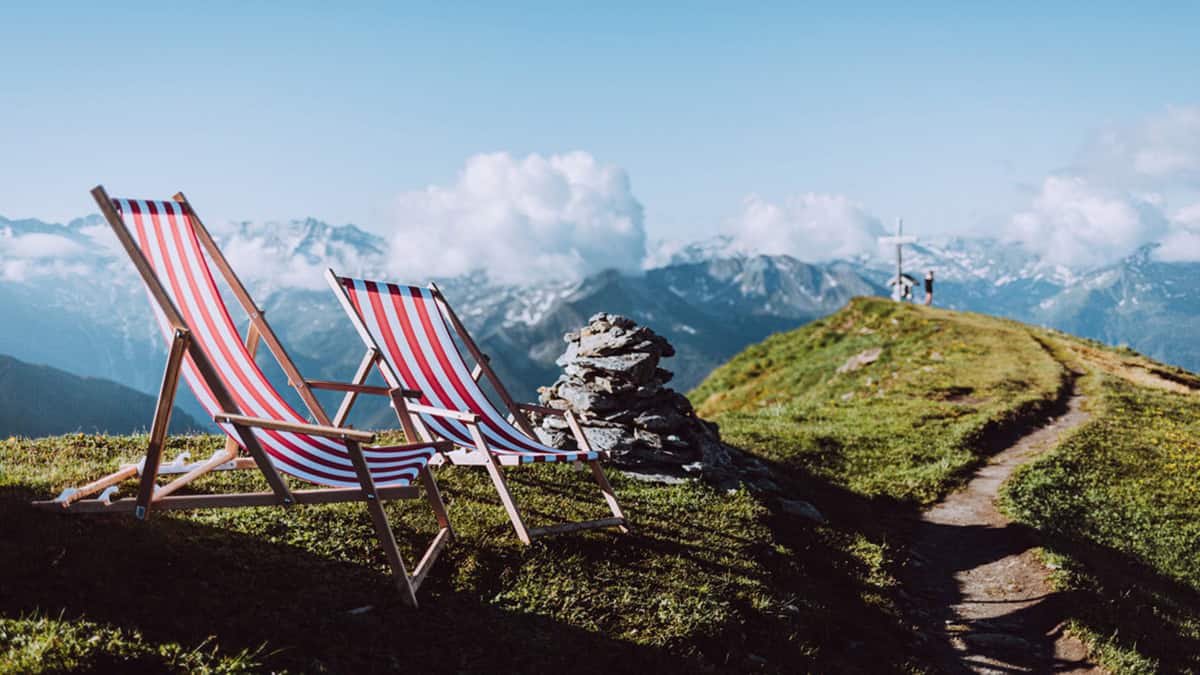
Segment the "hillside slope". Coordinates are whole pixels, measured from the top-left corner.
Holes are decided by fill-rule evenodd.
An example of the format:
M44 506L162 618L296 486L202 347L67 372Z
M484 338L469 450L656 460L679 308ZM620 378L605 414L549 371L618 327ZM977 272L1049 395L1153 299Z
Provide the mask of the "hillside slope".
M33 365L0 354L0 436L25 436L32 437L73 432L127 433L148 428L153 418L156 402L153 397L104 379L77 376L48 366ZM176 408L172 415L170 429L173 434L203 429L193 418Z
M694 481L661 486L614 475L614 487L633 523L630 535L591 531L542 540L527 548L518 544L484 472L444 467L436 471L457 535L423 586L420 612L407 612L389 590L384 558L371 541L369 519L359 505L159 514L144 524L123 517L81 519L33 511L26 504L137 456L144 438L65 437L0 442L0 565L9 584L0 588L0 670L103 669L142 663L154 668L231 670L250 661L262 669L301 671L390 670L414 662L433 672L574 671L932 672L935 668L904 581L913 524L923 507L942 498L999 448L1059 410L1072 385L1087 393L1093 419L1011 482L1008 507L1058 560L1073 627L1118 672L1200 670L1197 549L1200 496L1196 491L1192 420L1200 418L1195 377L1135 355L1005 320L858 298L838 313L750 348L716 371L690 396L702 414L720 423L726 439L763 459L776 490L722 490ZM599 516L594 486L563 466L516 468L508 474L517 499L540 525L553 518ZM407 556L436 531L427 507L418 501L387 505ZM198 481L197 490L263 489L262 479L230 472ZM205 456L223 442L217 437L175 437L168 451ZM153 569L131 582L129 570L149 559ZM448 633L474 636L446 649ZM856 355L861 367L837 371Z
M1006 433L1043 414L1061 397L1069 373L1023 325L985 316L898 305L887 300L857 298L842 311L795 331L779 334L749 348L710 375L691 395L700 415L718 422L733 443L789 467L808 472L867 496L885 496L924 505L936 500L988 451L1004 440ZM877 360L854 370L837 372L850 358L877 353Z
M927 505L945 494L1017 431L1058 412L1071 379L1086 397L1090 420L1065 437L1060 447L1018 471L1008 485L1004 504L1012 517L1033 530L1060 572L1055 577L1073 630L1091 645L1102 665L1119 672L1192 672L1200 670L1200 459L1200 380L1185 371L1153 362L1133 352L992 317L859 298L835 315L751 347L714 373L690 395L701 414L721 424L725 439L771 460L791 473L866 496L898 500L899 505ZM907 566L907 526L898 520L887 525L894 572ZM877 360L854 371L837 372L852 356L879 349Z

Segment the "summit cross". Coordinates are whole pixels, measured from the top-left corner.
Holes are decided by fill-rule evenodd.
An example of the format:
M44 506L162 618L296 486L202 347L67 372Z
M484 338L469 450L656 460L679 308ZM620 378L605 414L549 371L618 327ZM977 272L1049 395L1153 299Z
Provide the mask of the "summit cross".
M903 272L903 245L908 244L913 244L917 241L916 237L903 235L903 219L898 217L896 225L896 234L892 236L880 237L879 242L884 245L894 244L896 248L896 269L895 276L888 282L892 287L892 300L901 301L906 298L910 298L914 281L911 277L907 277Z

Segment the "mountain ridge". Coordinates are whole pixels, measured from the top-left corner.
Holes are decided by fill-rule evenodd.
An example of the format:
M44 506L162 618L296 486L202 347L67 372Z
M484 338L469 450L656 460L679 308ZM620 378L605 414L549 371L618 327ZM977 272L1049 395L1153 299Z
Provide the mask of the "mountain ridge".
M97 433L129 433L150 428L156 405L156 398L105 379L79 377L48 366L30 364L0 353L0 436L21 436L32 437L76 432ZM204 427L184 411L174 408L169 429L173 434L201 431Z
M837 310L855 295L884 295L894 267L886 255L811 264L786 255L764 255L735 250L728 238L714 237L650 256L656 262L640 273L601 272L576 280L545 280L519 284L494 282L482 271L435 280L518 396L528 398L557 375L553 360L561 350L561 334L580 326L592 312L626 312L681 345L676 385L690 389L711 369L748 344ZM1200 303L1189 299L1200 264L1157 261L1150 246L1121 261L1090 271L1045 265L1018 245L984 237L927 237L906 251L906 269L936 271L935 305L956 309L980 311L1068 330L1112 344L1126 344L1163 361L1200 369L1200 348L1193 348L1175 327L1200 327ZM0 310L27 327L22 332L0 331L0 352L83 375L109 378L150 394L156 389L164 349L136 275L111 242L99 216L92 215L63 225L0 219L0 247L28 234L64 238L73 244L66 259L49 255L50 241L23 242L27 255L16 273L0 276ZM326 266L345 274L416 283L391 269L387 239L352 225L333 226L313 218L264 223L242 222L214 229L215 236L294 357L312 377L343 379L353 372L360 348L320 277ZM366 401L356 424L381 423L388 419L384 405ZM201 410L186 393L183 405L199 417ZM270 371L270 356L264 354L259 361ZM24 334L45 336L32 342Z

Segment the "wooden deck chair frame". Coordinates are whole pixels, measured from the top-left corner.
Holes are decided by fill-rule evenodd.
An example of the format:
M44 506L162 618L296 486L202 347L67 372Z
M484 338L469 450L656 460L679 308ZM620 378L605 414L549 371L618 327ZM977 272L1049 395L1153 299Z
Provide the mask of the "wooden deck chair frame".
M152 510L166 510L326 503L364 501L405 603L417 607L416 592L453 532L439 491L427 464L421 468L418 475L440 528L410 577L404 564L382 503L386 500L420 498L416 484L376 487L361 447L375 441L375 434L332 424L312 392L319 388L372 394L376 388L352 384L303 379L251 297L182 193L173 196L190 217L198 239L251 319L245 342L252 357L260 340L264 341L318 424L302 424L242 415L225 385L204 352L191 337L191 331L142 250L138 246L102 185L91 192L116 236L134 264L151 296L174 329L144 459L139 463L122 465L116 472L78 488L69 488L55 500L33 502L36 507L68 513L133 513L139 519L146 519ZM250 458L238 457L239 443L232 438L209 460L185 465L180 457L168 465L160 463L185 355L190 355L199 375L210 388L223 414L214 416L215 422L232 425ZM330 487L298 490L291 489L251 430L255 428L292 432L339 440L345 444L361 487L355 488ZM213 471L258 468L270 486L270 492L172 495L176 490ZM140 474L137 496L113 500L109 498L119 483ZM451 444L436 442L412 443L404 447L434 447L442 452ZM183 474L165 485L159 485L157 479L160 474Z
M531 528L526 525L516 500L506 482L502 466L513 457L491 451L479 427L479 417L473 413L438 408L405 400L420 397L422 392L403 389L402 381L366 326L333 270L327 269L326 279L366 346L366 352L351 383L361 388L374 366L378 367L389 386L377 388L387 392L407 438L433 442L435 437L421 420L418 413L446 417L463 422L470 430L475 447L466 451L441 452L441 463L453 465L481 465L486 468L519 539L527 545L540 536L589 529L616 527L623 533L628 533L628 523L599 459L573 461L574 466L587 463L613 517ZM428 286L453 331L465 345L475 362L471 375L476 382L485 376L509 412L509 421L530 438L538 440L525 412L564 417L582 453L593 453L592 446L572 411L530 404L516 403L491 366L489 357L483 353L435 284ZM334 420L335 425L344 421L356 399L357 392L348 390Z

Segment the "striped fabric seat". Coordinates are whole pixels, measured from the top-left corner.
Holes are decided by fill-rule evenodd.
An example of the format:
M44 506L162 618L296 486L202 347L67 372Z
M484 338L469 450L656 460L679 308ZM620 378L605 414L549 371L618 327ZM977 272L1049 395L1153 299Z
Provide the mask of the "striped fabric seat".
M223 412L189 355L181 367L186 380L203 407L213 416L226 412L292 423L306 423L305 419L289 406L270 384L243 343L217 287L192 222L183 205L173 201L143 201L119 199L112 202L189 327L192 336L216 370L240 410ZM252 432L280 471L310 483L338 487L360 487L360 483L344 442L301 433L254 428ZM436 452L433 447L419 448L375 447L362 449L371 475L378 486L409 485ZM172 338L171 326L156 302L150 302L169 343ZM221 424L222 431L241 444L233 425Z
M478 415L481 434L492 453L514 457L520 462L584 461L598 459L600 452L570 452L550 447L528 436L510 422L490 401L473 377L447 325L432 291L425 288L338 277L356 311L401 382L392 384L422 392L421 405ZM469 428L464 422L421 412L420 417L425 426L438 436L464 448L472 449L476 447Z

